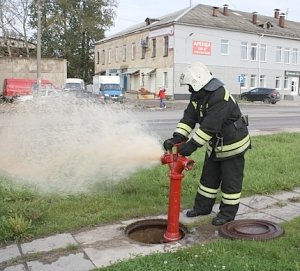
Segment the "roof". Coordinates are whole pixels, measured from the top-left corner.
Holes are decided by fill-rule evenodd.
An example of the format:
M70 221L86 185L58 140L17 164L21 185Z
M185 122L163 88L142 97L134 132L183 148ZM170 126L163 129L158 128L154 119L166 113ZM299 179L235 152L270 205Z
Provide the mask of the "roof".
M176 22L182 24L188 24L229 30L252 33L264 33L264 34L288 37L300 39L300 23L292 21L285 20L284 27L283 28L279 26L279 20L273 17L257 14L257 24L252 23L253 13L246 12L233 10L228 9L228 16L223 15L223 9L219 9L217 12L217 16L213 16L213 7L205 5L197 5L186 13L181 16Z
M133 26L113 35L98 41L101 43L124 35L147 30L153 30L161 27L165 25L176 24L186 25L227 30L250 33L260 33L266 35L276 36L296 39L300 39L300 22L290 21L285 19L284 23L284 27L280 27L278 18L257 14L257 20L255 24L253 22L253 12L246 12L228 9L228 16L224 16L223 7L215 10L217 16L213 16L213 11L214 7L206 5L199 4L193 7L180 10L163 16L156 19L151 19L147 18L144 22Z
M146 18L144 22L134 25L126 29L115 34L105 38L97 42L96 43L104 41L107 41L121 36L130 34L135 32L142 31L149 29L154 29L158 28L163 25L169 24L175 21L175 19L184 13L184 12L189 9L184 9L177 11L163 16L156 19L152 19L154 22L148 25L149 18Z
M7 46L6 43L7 43L12 47L21 48L25 48L25 40L17 38L9 37L0 36L0 44L2 47L6 47ZM27 41L27 43L30 49L34 48L37 46L33 42Z

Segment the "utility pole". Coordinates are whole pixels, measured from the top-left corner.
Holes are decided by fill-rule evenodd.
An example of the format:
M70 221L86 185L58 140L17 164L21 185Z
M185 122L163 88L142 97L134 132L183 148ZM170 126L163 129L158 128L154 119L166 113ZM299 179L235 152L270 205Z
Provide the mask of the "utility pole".
M192 0L190 0L190 9L192 6Z
M38 95L42 94L41 93L41 0L37 0L37 77L38 91Z

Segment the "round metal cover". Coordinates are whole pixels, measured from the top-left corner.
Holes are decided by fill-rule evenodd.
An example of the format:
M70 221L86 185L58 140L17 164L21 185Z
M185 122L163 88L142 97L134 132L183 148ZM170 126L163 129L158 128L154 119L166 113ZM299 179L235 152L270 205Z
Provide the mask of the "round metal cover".
M284 230L277 224L273 222L264 220L254 219L246 219L242 220L237 220L229 222L220 227L219 232L221 236L227 237L231 239L254 240L266 240L275 238L280 236L284 234Z

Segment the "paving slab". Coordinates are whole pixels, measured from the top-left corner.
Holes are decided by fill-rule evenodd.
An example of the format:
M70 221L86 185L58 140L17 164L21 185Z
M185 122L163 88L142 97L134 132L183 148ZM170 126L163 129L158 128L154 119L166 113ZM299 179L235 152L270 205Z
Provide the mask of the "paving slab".
M143 256L148 255L154 253L160 253L168 251L174 251L182 246L177 242L172 242L172 244L158 244L154 245L138 244L131 243L117 248L113 248L99 249L92 247L83 249L84 251L92 261L97 267L104 267L120 261L128 260L137 256Z
M240 203L237 215L245 214L253 211L253 209L246 205L242 203Z
M300 201L300 193L299 193L292 191L290 192L283 192L271 195L269 196L277 200L284 201L291 201L295 199L298 199L299 203Z
M290 205L295 206L299 208L300 208L300 202L289 202ZM300 216L300 214L297 215Z
M236 216L235 220L248 219L254 219L267 220L276 223L280 223L284 222L284 220L266 213L260 212L254 212L256 211L248 213L239 215Z
M264 209L277 203L277 200L269 196L262 196L254 195L254 196L243 198L241 198L240 202L244 205L253 209L258 210Z
M300 207L295 206L290 204L285 205L287 206L275 206L271 208L265 209L263 212L265 213L281 219L287 221L291 220L299 216L300 216Z
M21 244L21 248L23 253L25 254L29 253L42 252L47 252L52 250L61 248L65 248L69 245L78 245L78 244L71 234L67 233L63 234L59 234L52 236L35 240L31 242Z
M295 188L293 191L300 194L300 188Z
M32 261L27 263L28 267L30 271L84 271L88 271L94 269L95 267L91 261L81 252L81 253L72 254L65 256L60 257L58 260L51 263L45 263L38 261Z
M120 230L122 229L123 225L124 224L112 224L114 225L101 226L91 230L79 233L73 235L77 242L81 244L82 245L86 245L101 241L104 242L108 241L120 235Z
M0 263L16 257L21 256L18 246L15 244L7 246L6 247L0 248Z
M7 267L4 269L2 270L5 271L26 271L26 269L24 265L22 264L18 264L20 265L15 265Z

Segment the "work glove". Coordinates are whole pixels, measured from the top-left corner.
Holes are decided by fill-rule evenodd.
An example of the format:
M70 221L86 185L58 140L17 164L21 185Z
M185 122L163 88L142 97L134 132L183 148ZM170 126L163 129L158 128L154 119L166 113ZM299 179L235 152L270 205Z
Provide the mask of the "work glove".
M190 156L198 147L194 142L190 140L191 141L189 141L178 146L178 153L183 156Z
M172 150L173 146L176 144L183 142L185 140L182 137L176 136L172 138L170 138L164 141L163 146L166 151L168 150Z

